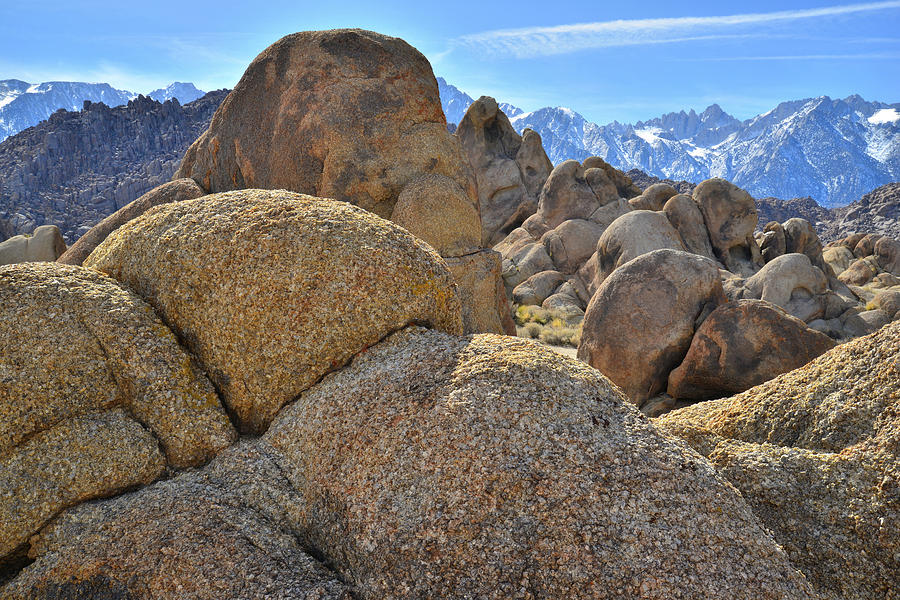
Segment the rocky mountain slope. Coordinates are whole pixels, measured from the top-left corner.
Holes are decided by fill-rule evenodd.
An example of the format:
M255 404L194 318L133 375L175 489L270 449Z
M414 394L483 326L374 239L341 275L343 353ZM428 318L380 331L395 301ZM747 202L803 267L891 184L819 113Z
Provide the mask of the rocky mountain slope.
M171 179L185 150L208 125L212 115L228 92L223 90L210 93L197 101L181 106L176 99L163 103L141 96L120 107L111 108L105 104L85 102L80 112L56 111L47 121L0 142L0 233L4 238L21 233L30 233L37 225L57 224L69 244L106 216L129 203L145 192Z
M550 158L556 164L568 159L583 160L590 156L599 156L615 167L624 170L636 168L658 177L676 180L701 181L713 177L724 178L747 190L756 197L811 197L827 207L847 204L872 189L900 178L900 105L866 101L856 94L843 99L832 99L826 96L781 103L771 111L741 122L714 104L698 114L693 110L667 114L657 118L632 124L611 123L604 125L592 123L570 108L548 107L510 117L515 130L533 129L541 135ZM454 102L454 114L460 111L464 98L444 85Z
M0 81L0 141L25 129L43 121L60 108L72 111L80 110L84 101L101 102L111 107L122 105L135 98L137 94L130 91L116 89L105 83L93 83L57 81L35 84L13 79ZM161 102L175 97L183 104L190 102L204 95L203 91L199 90L190 83L176 82L166 87L150 92L148 96Z

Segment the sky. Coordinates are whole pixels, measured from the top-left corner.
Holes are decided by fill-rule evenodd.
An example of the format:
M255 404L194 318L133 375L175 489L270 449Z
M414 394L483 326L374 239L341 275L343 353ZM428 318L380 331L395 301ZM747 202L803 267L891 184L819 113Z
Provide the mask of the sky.
M356 1L280 1L250 2L157 0L152 3L38 0L1 0L0 5L0 79L20 79L33 83L56 80L106 82L118 88L145 93L174 81L189 81L205 90L234 86L254 56L282 36L297 31L356 26L403 38L428 57L436 74L472 96L489 95L529 111L546 106L567 106L598 123L633 122L684 109L701 110L714 102L741 120L769 110L782 101L826 95L836 98L858 93L868 100L900 103L900 0L869 2L757 0L753 2L693 1L488 2Z

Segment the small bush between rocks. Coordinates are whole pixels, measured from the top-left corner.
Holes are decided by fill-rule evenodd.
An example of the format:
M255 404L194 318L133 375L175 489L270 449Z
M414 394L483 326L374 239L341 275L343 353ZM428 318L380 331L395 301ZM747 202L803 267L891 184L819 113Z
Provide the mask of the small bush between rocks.
M518 336L538 340L551 345L577 347L581 336L581 324L584 315L530 305L517 306L515 313L515 318Z

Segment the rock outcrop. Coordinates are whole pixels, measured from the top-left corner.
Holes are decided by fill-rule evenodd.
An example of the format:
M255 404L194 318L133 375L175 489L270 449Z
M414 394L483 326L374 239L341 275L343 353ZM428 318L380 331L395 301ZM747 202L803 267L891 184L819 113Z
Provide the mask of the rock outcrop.
M390 220L400 204L396 219L439 246L444 257L457 258L477 253L480 274L494 273L490 251L471 247L471 223L481 219L476 180L456 137L448 132L439 99L437 84L427 59L403 40L368 31L346 29L295 33L280 39L256 57L212 120L209 127L188 150L175 177L191 177L209 193L252 188L281 189L349 202ZM479 331L477 324L492 323L491 331L513 333L514 329L501 329L503 323L511 323L503 295L466 308L466 331ZM466 289L463 298L479 298L475 289ZM484 314L501 306L500 314ZM457 278L460 286L472 278Z
M537 210L538 196L553 167L543 150L540 136L527 128L520 137L492 97L481 97L469 106L455 133L473 169L477 182L483 230L483 244L489 247L496 244Z
M147 304L97 271L53 263L32 263L0 267L0 490L0 562L60 510L85 500L106 496L156 479L168 465L175 467L199 466L236 439L236 434L211 384Z
M141 96L124 106L110 108L101 103L86 103L81 112L56 111L47 121L23 131L0 143L0 238L31 232L36 227L44 224L58 226L66 242L71 244L102 220L150 190L170 180L187 148L208 125L213 114L226 95L228 90L219 90L183 106L175 99L162 103Z
M460 301L450 271L433 249L397 226L350 204L281 191L243 190L158 206L114 231L87 259L84 264L109 274L145 298L196 355L244 430L261 433L280 408L328 372L346 363L353 355L408 323L424 323L454 333L462 333Z
M663 431L682 437L709 460L738 489L823 598L856 600L893 597L900 586L900 484L900 422L900 323L889 324L872 335L845 343L802 367L733 397L701 403L668 414L655 421Z

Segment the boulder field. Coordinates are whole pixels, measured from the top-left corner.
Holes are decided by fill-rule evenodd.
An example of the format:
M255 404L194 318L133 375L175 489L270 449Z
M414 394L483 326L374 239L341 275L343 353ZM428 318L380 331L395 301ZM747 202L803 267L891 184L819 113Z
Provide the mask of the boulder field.
M404 41L358 29L287 35L258 56L186 155L175 181L157 188L96 226L57 261L0 265L0 597L14 599L327 599L438 598L831 599L896 598L900 585L898 438L900 343L900 246L887 237L855 235L823 248L811 225L799 219L769 224L758 234L755 204L744 191L721 179L704 182L687 196L662 183L643 190L598 157L551 166L534 131L518 135L490 97L476 100L454 134L447 132L430 64ZM584 318L577 361L535 341L512 337L508 298ZM42 257L53 261L63 251L50 236Z

